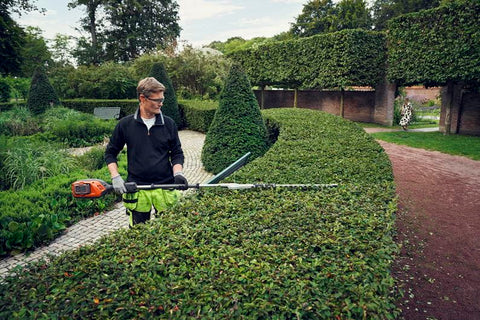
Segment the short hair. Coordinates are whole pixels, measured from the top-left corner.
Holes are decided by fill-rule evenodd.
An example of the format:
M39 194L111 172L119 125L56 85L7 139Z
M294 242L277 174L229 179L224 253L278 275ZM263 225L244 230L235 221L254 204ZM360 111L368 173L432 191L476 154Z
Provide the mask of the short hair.
M166 90L165 86L153 77L148 77L139 81L137 88L137 92L138 96L139 97L141 93L148 97L153 93L163 92Z

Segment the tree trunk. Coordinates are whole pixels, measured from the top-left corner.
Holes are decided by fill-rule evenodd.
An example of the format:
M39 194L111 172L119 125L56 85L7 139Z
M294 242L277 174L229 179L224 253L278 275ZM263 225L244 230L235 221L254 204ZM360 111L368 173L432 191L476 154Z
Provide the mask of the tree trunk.
M445 112L445 130L444 134L448 136L451 132L451 123L452 113L454 94L454 85L452 81L448 81L447 86L447 91L448 101L446 105Z
M345 91L343 87L341 88L340 105L340 115L343 119L344 117L344 97Z
M299 89L297 88L295 88L294 93L294 108L297 108L298 106L298 95Z

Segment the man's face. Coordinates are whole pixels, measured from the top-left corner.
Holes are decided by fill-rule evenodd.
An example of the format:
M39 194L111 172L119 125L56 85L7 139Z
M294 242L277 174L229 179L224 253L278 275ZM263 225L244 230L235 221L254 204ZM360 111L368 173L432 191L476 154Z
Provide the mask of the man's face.
M164 92L156 92L158 93L153 93L147 97L146 95L141 94L140 97L140 109L142 113L142 116L147 118L155 116L155 115L160 113L163 102L164 96Z

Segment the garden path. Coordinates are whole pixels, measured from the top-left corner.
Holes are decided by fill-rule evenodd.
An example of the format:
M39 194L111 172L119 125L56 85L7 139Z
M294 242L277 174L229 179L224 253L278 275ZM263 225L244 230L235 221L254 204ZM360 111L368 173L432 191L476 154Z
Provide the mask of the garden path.
M451 319L476 320L480 319L480 226L480 162L463 157L451 155L379 141L392 162L397 195L399 200L399 208L396 221L398 233L398 242L402 244L400 255L395 261L393 270L394 276L402 286L406 296L398 304L402 309L404 318L408 320L417 319Z

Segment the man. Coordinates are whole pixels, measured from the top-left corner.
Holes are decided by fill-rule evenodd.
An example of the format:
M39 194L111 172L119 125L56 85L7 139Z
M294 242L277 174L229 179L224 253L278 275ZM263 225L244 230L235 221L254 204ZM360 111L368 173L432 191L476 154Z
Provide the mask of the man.
M105 159L112 178L113 187L116 193L123 194L124 204L130 217L130 228L139 223L143 223L150 219L152 205L156 212L165 210L176 203L180 194L177 190L164 190L160 189L146 190L141 190L135 193L126 193L124 181L118 171L117 156L124 146L127 145L127 160L128 182L134 182L138 185L163 184L184 184L186 189L187 181L182 172L184 160L184 156L175 122L169 117L162 114L161 109L164 99L165 86L151 76L139 81L137 88L139 107L134 114L122 118L116 126L105 152Z

